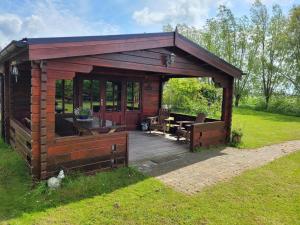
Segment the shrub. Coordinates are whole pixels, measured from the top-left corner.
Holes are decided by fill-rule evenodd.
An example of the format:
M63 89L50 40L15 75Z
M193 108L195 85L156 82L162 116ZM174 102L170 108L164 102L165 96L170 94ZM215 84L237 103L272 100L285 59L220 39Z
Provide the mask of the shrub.
M201 112L201 113L205 113L208 117L215 118L219 118L220 116L221 108L222 90L217 88L212 84L202 82L196 78L181 78L177 79L170 79L164 88L163 103L173 110L172 111L194 115L196 115Z
M231 133L231 146L236 147L241 143L241 138L242 140L243 133L241 128L237 128L239 129L233 129Z
M300 103L299 98L298 100L296 96L274 96L271 100L269 104L268 108L267 108L265 103L264 102L260 100L256 105L255 108L257 110L265 111L269 112L282 114L296 116L300 116Z
M242 108L246 106L254 109L260 111L264 111L268 112L281 114L295 116L300 116L300 97L295 96L279 95L274 95L271 100L268 107L266 107L265 100L261 97L252 97L246 98L248 99L243 102Z

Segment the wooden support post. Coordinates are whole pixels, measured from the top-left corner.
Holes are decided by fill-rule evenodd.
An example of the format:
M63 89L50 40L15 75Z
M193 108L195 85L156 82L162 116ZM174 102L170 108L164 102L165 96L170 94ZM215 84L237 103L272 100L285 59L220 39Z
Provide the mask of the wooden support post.
M162 107L162 103L163 91L163 84L164 82L162 78L161 78L159 82L159 106L157 107L161 108Z
M4 66L5 73L4 78L4 128L5 142L9 144L10 142L10 79L9 68L9 64L7 61Z
M40 159L40 130L40 112L41 102L40 98L41 80L41 73L39 61L35 61L31 63L31 149L32 153L31 158L31 173L34 180L39 180L40 178L40 164L41 166ZM35 111L34 108L38 108L40 110Z
M233 94L233 79L231 76L230 79L228 86L223 88L223 92L222 111L222 115L221 119L225 122L225 130L226 142L229 143L230 139L231 131L232 113Z
M41 104L40 109L40 156L41 167L40 176L41 179L45 179L47 176L47 69L46 67L47 65L45 61L41 61L40 65L41 71L41 93L40 100Z

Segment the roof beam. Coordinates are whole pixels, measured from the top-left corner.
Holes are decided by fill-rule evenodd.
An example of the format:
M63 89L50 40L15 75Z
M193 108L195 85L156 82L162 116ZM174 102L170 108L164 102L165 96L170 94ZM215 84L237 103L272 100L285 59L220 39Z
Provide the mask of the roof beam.
M189 40L183 36L175 32L175 46L184 51L205 62L210 65L228 74L229 75L239 78L241 77L242 71L213 54L200 46Z
M99 41L70 43L65 43L62 45L56 46L52 44L33 45L29 45L29 59L31 60L60 58L81 56L111 53L137 50L144 49L164 47L168 47L173 46L173 35L168 35L170 36L135 38L135 39Z

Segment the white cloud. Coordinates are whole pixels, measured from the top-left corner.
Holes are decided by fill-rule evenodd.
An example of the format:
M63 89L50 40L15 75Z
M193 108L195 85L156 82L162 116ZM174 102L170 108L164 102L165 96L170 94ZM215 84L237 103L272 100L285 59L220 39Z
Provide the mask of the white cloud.
M241 10L249 9L250 5L256 0L171 0L162 0L158 1L148 0L144 0L145 3L143 8L140 9L133 12L132 17L139 25L149 26L152 25L159 25L161 26L169 23L173 25L180 23L186 23L190 25L198 27L203 25L210 14L214 14L216 12L218 5L224 5L229 8L239 8L239 6ZM270 6L274 4L278 4L282 6L287 6L295 4L297 0L261 0L265 5Z
M176 0L170 1L166 0L162 0L158 2L156 1L148 2L145 7L141 9L134 12L132 17L137 23L141 25L164 24L169 23L173 24L182 23L187 23L194 26L200 26L204 23L208 16L210 10L215 9L218 5L223 4L229 5L232 0L217 0L219 1L211 0Z
M21 29L22 23L21 19L17 16L13 14L3 14L1 15L0 16L0 32L4 34L10 35L18 33Z
M270 5L278 4L282 6L287 5L291 5L296 4L296 1L294 0L279 0L281 1L277 0L261 0L262 3L269 6ZM249 3L252 4L256 1L254 0L245 0Z
M46 0L35 1L30 4L26 10L31 11L31 15L23 17L17 14L0 14L0 47L4 47L9 41L23 38L24 37L36 37L71 36L96 35L105 34L114 34L120 31L118 27L100 20L91 22L85 20L81 17L77 16L76 12L71 11L54 1Z

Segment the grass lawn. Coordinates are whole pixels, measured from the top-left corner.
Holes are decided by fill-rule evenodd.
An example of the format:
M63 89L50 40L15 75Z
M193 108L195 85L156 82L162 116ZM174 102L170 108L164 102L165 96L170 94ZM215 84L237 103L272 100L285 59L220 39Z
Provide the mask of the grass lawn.
M267 145L278 143L290 140L300 139L300 117L289 116L258 111L250 110L252 109L235 108L233 116L233 128L242 128L244 134L243 138L243 142L240 147L243 148L254 148L261 147Z
M153 178L145 177L131 168L124 168L87 177L78 175L64 180L62 188L56 191L48 191L43 182L31 190L30 185L30 180L23 163L16 153L2 143L0 149L0 220L4 224L109 224L249 224L300 224L300 151L288 156L277 160L261 168L246 172L239 176L227 182L221 183L209 188L194 196L188 196L174 191Z

